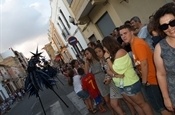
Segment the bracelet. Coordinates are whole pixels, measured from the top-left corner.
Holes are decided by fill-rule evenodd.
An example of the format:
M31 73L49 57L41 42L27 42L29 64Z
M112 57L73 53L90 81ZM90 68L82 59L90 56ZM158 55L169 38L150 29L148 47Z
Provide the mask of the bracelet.
M111 59L111 57L107 57L106 59L105 57L105 61L108 61L106 60Z

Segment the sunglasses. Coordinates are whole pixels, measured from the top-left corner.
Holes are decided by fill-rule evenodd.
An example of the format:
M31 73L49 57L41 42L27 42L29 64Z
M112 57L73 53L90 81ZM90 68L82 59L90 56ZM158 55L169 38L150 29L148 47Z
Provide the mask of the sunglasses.
M175 27L175 19L171 21L167 24L163 24L159 26L161 30L167 30L170 24L171 27Z

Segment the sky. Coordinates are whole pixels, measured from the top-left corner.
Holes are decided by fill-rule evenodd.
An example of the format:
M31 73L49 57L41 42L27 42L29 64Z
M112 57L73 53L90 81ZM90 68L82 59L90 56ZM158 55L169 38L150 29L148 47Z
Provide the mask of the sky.
M40 52L45 52L41 55L48 57L47 53L43 50L41 49L48 43L49 43L48 37L49 21L50 15L51 15L50 2L49 0L0 0L0 54L9 50L9 48L13 48L15 50L23 53L25 57L29 58L33 55L29 52L36 52L37 45Z

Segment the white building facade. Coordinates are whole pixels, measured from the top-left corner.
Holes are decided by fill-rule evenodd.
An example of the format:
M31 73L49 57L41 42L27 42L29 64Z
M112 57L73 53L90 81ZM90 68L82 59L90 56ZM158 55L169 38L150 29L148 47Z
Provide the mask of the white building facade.
M50 19L54 25L54 26L60 35L60 36L63 41L69 52L75 60L77 58L76 56L81 55L80 51L86 48L87 48L87 43L84 38L78 26L73 24L69 22L69 16L71 16L70 12L67 9L63 1L61 0L53 0L50 2L51 6L51 15ZM75 44L71 45L68 43L76 41L74 42L77 42ZM72 39L69 39L70 38Z

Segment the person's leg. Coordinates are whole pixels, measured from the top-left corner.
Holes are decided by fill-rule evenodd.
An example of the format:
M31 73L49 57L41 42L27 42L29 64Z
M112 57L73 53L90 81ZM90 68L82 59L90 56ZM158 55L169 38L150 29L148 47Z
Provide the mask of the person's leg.
M83 101L85 102L85 103L87 107L89 112L93 113L93 114L97 112L98 111L94 108L93 107L92 101L90 97L89 97Z
M82 90L83 91L80 91L76 94L82 99L83 99L84 102L88 110L90 110L92 107L90 101L89 103L90 96L87 92Z
M117 113L119 115L124 115L124 113L120 106L119 105L119 99L115 98L110 98L110 102L112 107Z
M143 110L146 115L153 115L153 111L149 105L145 100L141 92L141 85L140 81L137 81L137 82L130 86L127 86L123 88L126 95L135 103Z
M145 89L146 94L148 98L148 100L151 106L152 106L155 111L161 113L163 115L172 115L172 112L168 111L165 106L164 103L164 102L160 89L158 85L148 85L150 86L146 86Z
M136 111L139 115L145 115L143 110L133 101L129 98L130 97L125 94L123 94L123 97L127 103L128 103L132 106L133 106ZM135 111L133 109L129 110L131 111L132 115L136 114L133 112L132 114L132 111Z
M162 112L161 110L161 115L173 115L173 113L169 111L165 110L163 110Z
M112 107L110 103L110 98L109 94L106 96L104 96L104 99L108 107L112 113L112 115L115 115L115 112Z
M124 97L121 101L123 100L126 104L128 107L130 111L131 115L136 115L136 111L133 105L126 100L125 99ZM140 110L141 110L140 106L139 109ZM137 104L136 106L138 107ZM143 112L143 111L142 110L142 112Z
M115 86L114 82L112 81L111 80L110 89L110 103L114 111L118 113L120 115L124 115L125 113L123 109L120 107L122 107L120 101L121 103L120 99L122 99L122 96L119 88Z
M98 107L100 111L100 112L104 113L102 112L106 112L106 110L102 102L99 104L98 103Z
M142 109L146 115L153 115L153 111L149 105L145 100L141 92L137 93L137 94L133 96L129 96L129 98L133 101L141 108L142 108Z
M85 99L84 102L88 110L92 109L91 108L88 102L88 99Z
M92 101L93 100L89 97L87 100L88 106L89 104L89 109L93 110L94 109Z

